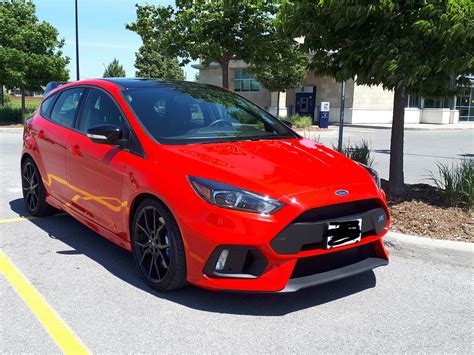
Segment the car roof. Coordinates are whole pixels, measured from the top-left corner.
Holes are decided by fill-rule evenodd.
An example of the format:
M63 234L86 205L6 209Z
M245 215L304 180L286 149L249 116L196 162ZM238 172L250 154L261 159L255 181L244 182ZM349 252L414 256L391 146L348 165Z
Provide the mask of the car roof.
M142 78L103 78L102 80L107 81L119 86L123 89L144 88L160 88L165 87L184 86L182 85L191 86L211 86L206 84L201 84L194 82L175 80L148 79Z

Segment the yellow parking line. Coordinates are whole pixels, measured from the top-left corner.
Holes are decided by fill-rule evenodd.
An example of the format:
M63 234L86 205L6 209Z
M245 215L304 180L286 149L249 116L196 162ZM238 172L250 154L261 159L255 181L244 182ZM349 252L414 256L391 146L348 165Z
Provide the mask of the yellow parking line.
M7 223L19 222L23 221L36 219L38 217L18 217L16 218L4 219L0 219L0 224Z
M1 249L0 251L0 271L5 277L32 312L41 323L49 334L65 354L88 354L88 350L73 332L53 309L42 297L38 291L32 286L26 278L14 265L7 257Z
M0 219L0 224L9 223L19 222L32 220L44 218L46 217L37 217L31 216L29 217L20 217L5 219ZM58 213L48 217L56 217L65 216L68 214L64 213Z

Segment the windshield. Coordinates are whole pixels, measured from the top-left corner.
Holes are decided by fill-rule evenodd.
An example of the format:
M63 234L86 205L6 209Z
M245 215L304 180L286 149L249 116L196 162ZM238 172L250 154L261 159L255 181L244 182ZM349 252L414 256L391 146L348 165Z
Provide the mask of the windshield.
M239 96L221 89L199 84L174 82L170 83L163 82L159 87L147 88L137 88L124 90L123 94L137 117L144 127L158 142L166 144L181 144L202 143L285 138L293 138L297 137L290 129L261 109Z

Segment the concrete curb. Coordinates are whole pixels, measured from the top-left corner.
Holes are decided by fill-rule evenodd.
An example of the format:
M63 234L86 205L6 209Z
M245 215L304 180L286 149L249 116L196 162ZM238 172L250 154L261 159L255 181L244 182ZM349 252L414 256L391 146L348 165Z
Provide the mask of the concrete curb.
M440 240L423 237L408 235L389 231L383 239L385 244L391 253L414 258L430 261L437 261L464 266L474 267L474 243L445 240Z
M23 127L0 127L0 133L19 133L23 132Z

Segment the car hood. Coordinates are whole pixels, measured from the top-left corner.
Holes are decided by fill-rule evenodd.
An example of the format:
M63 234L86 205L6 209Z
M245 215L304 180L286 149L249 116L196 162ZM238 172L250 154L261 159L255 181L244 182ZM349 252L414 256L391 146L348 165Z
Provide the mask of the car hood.
M364 193L379 194L371 177L366 170L343 155L320 144L306 139L286 139L284 140L268 140L170 146L162 146L167 153L168 163L188 176L196 176L226 183L276 198L296 196L317 190L333 188L349 189L353 185L365 186Z

